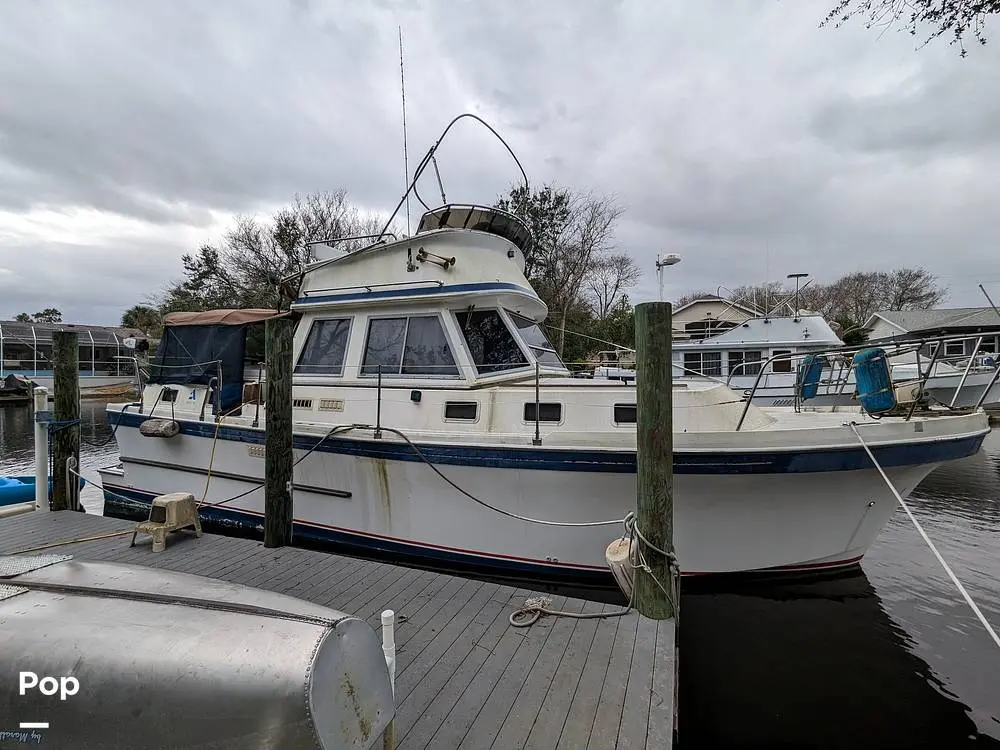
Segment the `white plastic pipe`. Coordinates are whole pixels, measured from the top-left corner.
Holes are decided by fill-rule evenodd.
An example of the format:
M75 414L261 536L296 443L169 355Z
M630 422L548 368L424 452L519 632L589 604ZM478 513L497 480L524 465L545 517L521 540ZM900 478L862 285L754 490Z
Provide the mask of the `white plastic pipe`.
M38 421L39 415L48 410L48 389L43 387L35 387L34 392L34 411L36 420L34 426L35 470L35 505L39 511L49 512L48 487L49 482L48 471L48 423Z
M394 610L384 610L381 615L383 650L388 668L390 681L390 685L394 693L395 661L396 663L394 632Z

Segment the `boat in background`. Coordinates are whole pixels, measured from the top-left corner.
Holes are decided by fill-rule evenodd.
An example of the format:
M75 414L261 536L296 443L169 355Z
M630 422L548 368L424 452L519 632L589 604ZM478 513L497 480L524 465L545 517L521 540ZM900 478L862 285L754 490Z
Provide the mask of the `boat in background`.
M761 406L819 407L858 406L853 358L857 352L874 347L886 351L899 403L921 402L952 408L1000 409L1000 380L996 355L974 349L971 356L943 356L952 346L961 349L967 341L978 343L991 334L1000 335L1000 328L975 333L930 335L846 345L822 315L802 311L797 315L750 318L710 337L672 341L673 377L675 382L707 380L723 383ZM601 353L590 377L631 382L635 381L634 351L622 348ZM807 380L803 367L808 360L812 370Z
M37 383L22 376L13 374L9 374L0 380L0 405L7 404L25 404L30 403L33 395L33 389L37 387Z

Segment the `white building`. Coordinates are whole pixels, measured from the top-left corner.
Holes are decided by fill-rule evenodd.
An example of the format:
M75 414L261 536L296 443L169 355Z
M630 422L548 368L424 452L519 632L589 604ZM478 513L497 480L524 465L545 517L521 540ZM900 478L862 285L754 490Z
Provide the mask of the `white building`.
M758 313L749 307L716 296L709 296L698 299L675 308L672 313L672 326L674 340L703 339L733 328L751 318L757 317Z

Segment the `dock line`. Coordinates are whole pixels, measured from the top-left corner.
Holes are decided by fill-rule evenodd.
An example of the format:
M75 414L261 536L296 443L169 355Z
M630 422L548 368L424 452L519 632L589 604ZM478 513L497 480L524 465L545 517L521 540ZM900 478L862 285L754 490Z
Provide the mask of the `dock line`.
M998 647L1000 647L1000 638L948 564L944 559L912 513L907 505L888 477L864 440L856 429L857 423L851 421L848 425L854 433L885 482L925 542L934 554L948 575Z

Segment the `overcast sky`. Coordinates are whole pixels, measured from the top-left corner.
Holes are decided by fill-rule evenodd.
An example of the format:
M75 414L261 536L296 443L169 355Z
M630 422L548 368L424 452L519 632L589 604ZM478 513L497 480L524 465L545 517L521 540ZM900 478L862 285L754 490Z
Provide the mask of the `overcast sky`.
M855 270L923 264L951 288L950 305L983 304L979 281L1000 300L1000 210L1000 38L962 58L944 39L917 50L919 40L901 32L868 30L858 21L839 29L817 27L834 0L690 0L686 2L376 0L368 3L297 0L147 3L38 1L4 3L0 40L0 319L55 306L70 323L116 324L122 312L181 275L180 255L218 237L236 212L268 214L298 193L343 187L363 209L391 211L403 188L397 26L403 28L410 169L452 117L467 110L485 117L511 144L535 184L548 182L615 195L626 211L617 230L617 245L633 255L645 273L633 299L654 299L658 293L654 262L658 250L683 256L666 275L666 297L809 272L822 282ZM463 122L438 156L450 201L491 203L518 175L499 143L475 126Z

